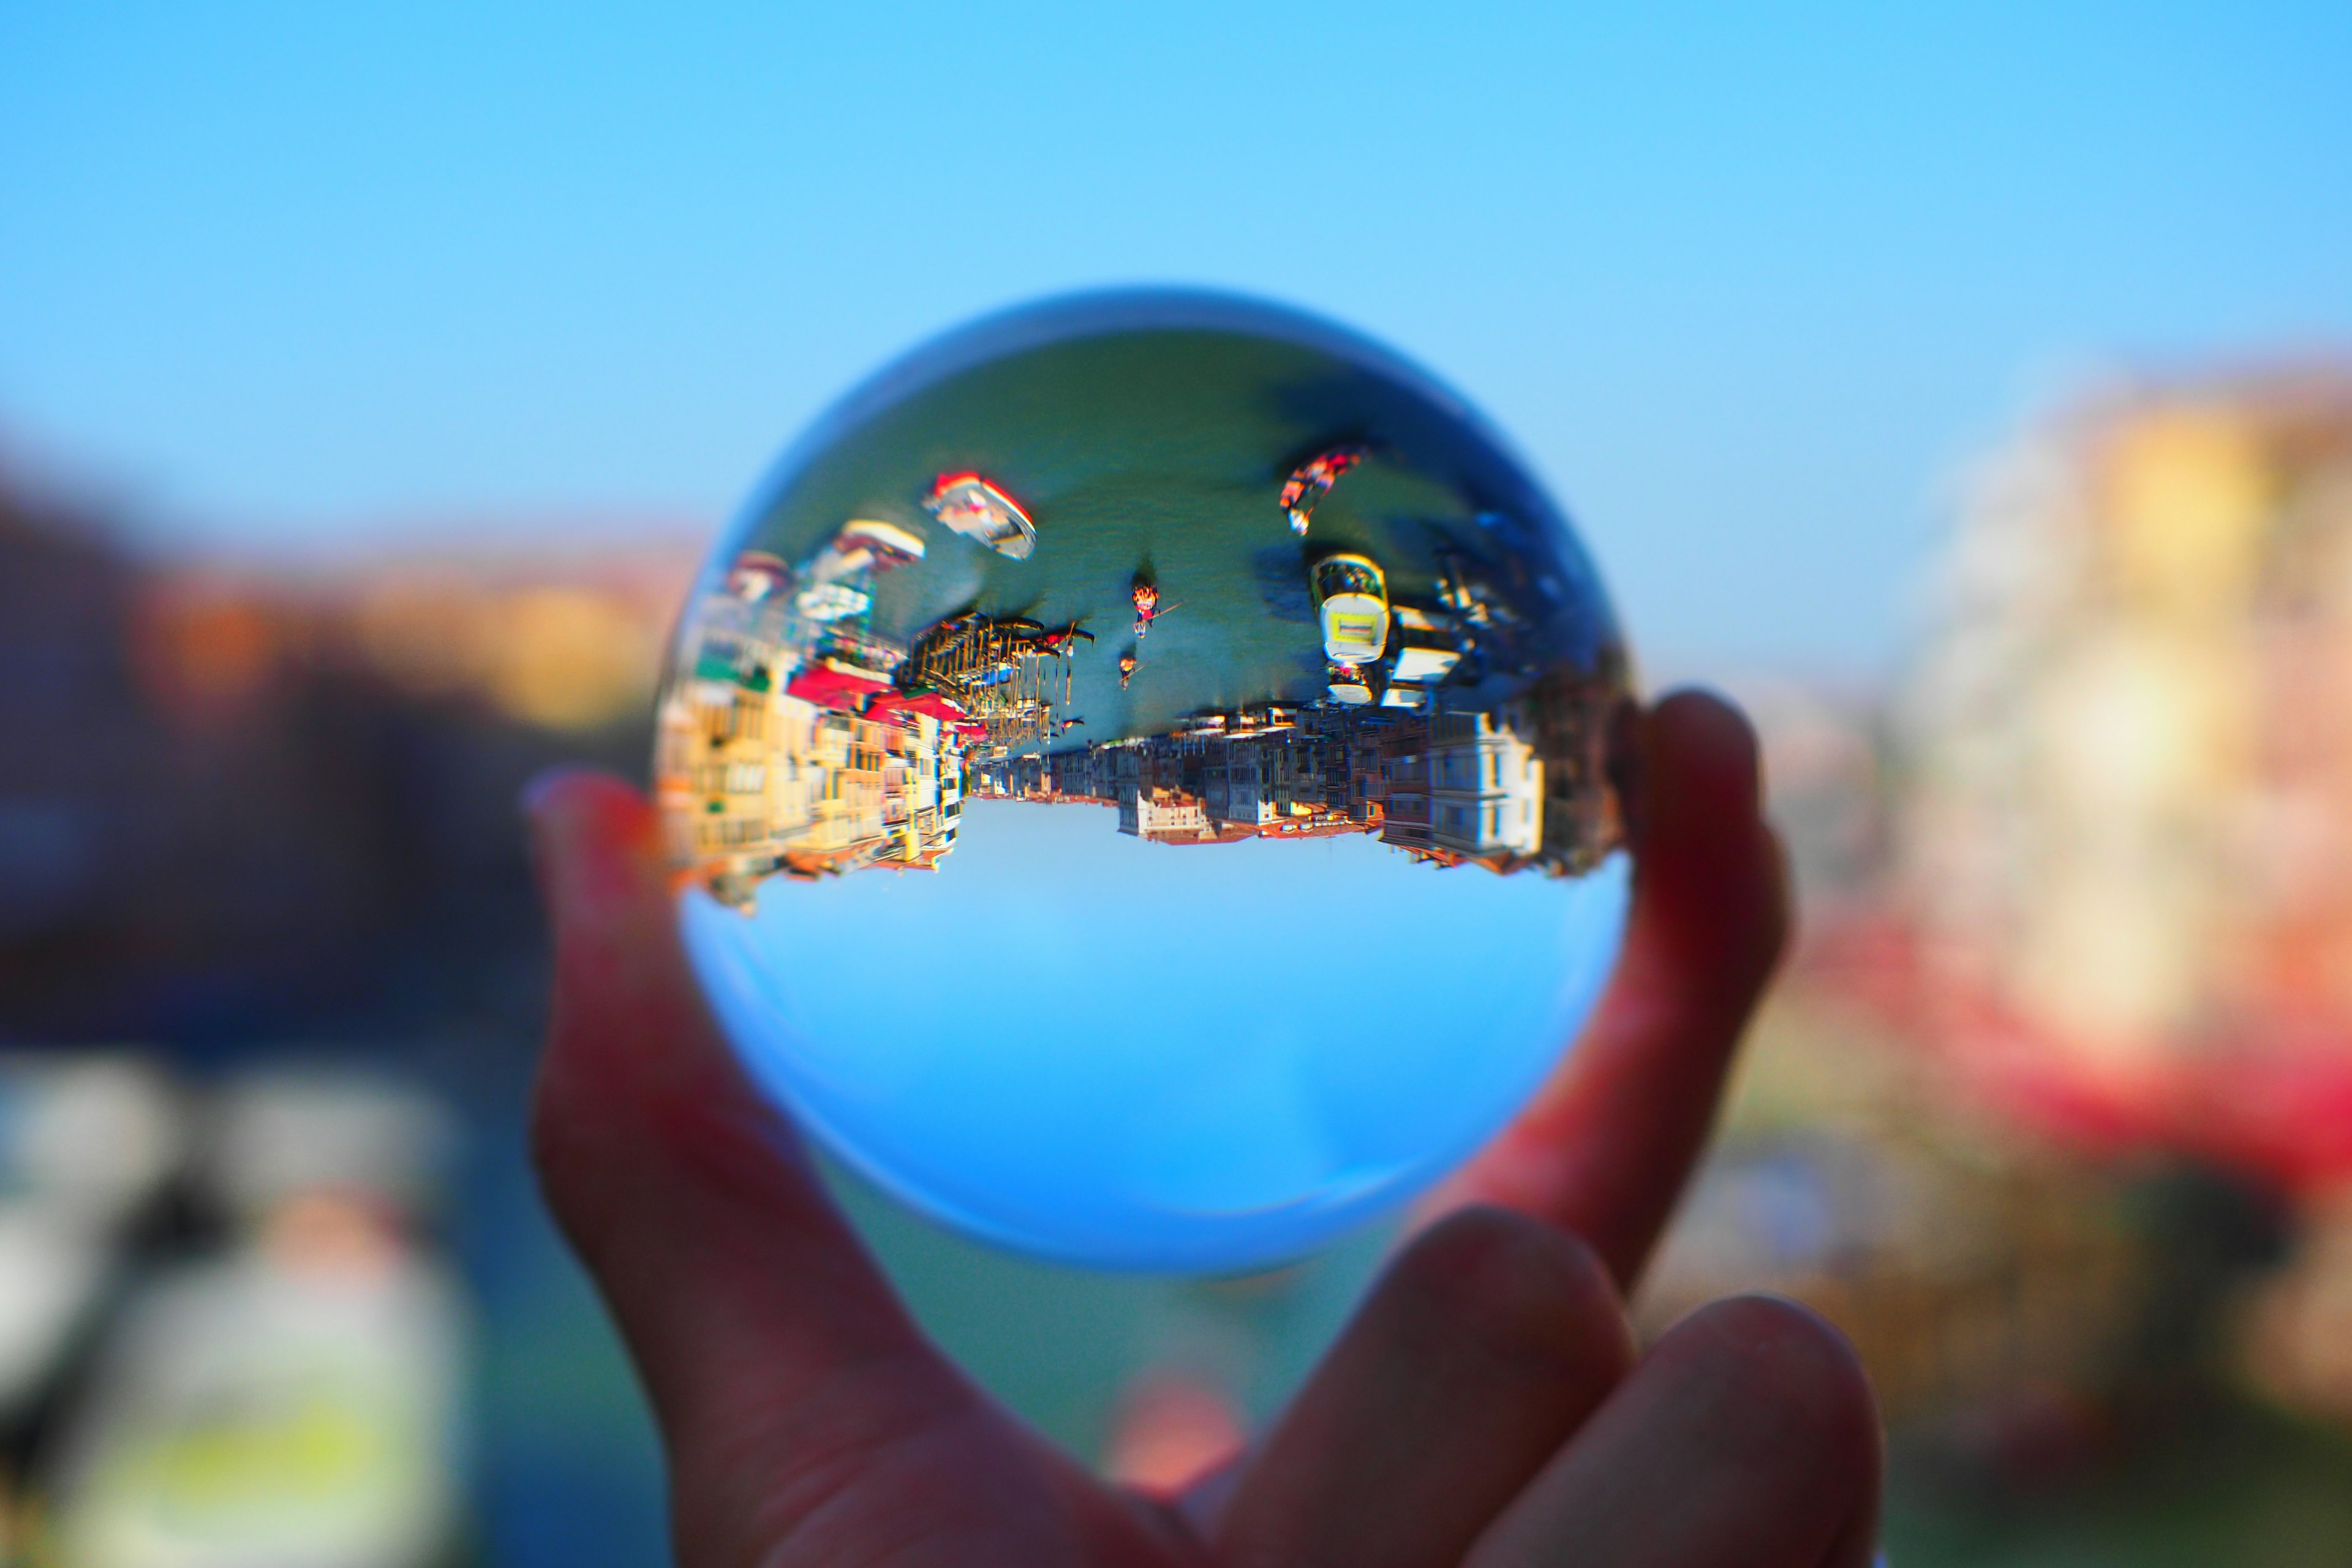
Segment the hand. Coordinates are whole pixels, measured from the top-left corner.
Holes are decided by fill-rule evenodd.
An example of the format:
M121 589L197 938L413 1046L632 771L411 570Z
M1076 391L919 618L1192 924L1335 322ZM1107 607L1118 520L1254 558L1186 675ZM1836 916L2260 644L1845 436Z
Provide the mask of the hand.
M1450 1184L1434 1222L1398 1257L1287 1412L1246 1457L1184 1499L1152 1500L1109 1488L1018 1424L929 1345L823 1190L792 1130L752 1092L707 1014L682 953L650 806L617 780L574 772L536 788L529 808L557 935L553 1016L534 1110L534 1151L551 1206L607 1298L649 1392L669 1454L676 1552L687 1568L941 1564L961 1568L1430 1568L1573 1563L1591 1568L1850 1568L1871 1561L1880 1450L1868 1387L1843 1339L1800 1307L1758 1297L1715 1303L1637 1352L1622 1306L1705 1140L1735 1044L1777 958L1787 919L1779 847L1759 817L1755 741L1738 713L1712 698L1683 693L1647 714L1634 908L1623 958L1586 1037L1526 1114Z

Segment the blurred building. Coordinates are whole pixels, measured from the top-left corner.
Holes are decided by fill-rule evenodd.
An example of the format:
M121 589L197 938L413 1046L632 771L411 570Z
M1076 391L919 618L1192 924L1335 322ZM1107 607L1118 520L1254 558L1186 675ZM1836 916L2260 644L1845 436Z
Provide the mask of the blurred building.
M1932 632L1901 705L1907 763L1900 833L1906 905L1917 921L1925 990L1941 1037L2017 1095L2088 1128L2161 1135L2303 1177L2352 1165L2342 1110L2352 1104L2352 373L2307 371L2122 392L2030 433L1979 472L1938 584Z
M1727 681L1727 692L1746 711L1758 732L1769 813L1787 848L1795 899L1804 915L1805 936L1845 940L1855 925L1881 922L1890 914L1889 859L1891 805L1897 773L1890 754L1887 692L1876 683L1751 675Z
M0 490L0 729L13 742L0 749L0 1020L25 1037L100 1039L148 1034L189 1040L350 1016L354 1008L436 1005L507 984L504 967L530 962L539 935L512 802L533 772L571 758L641 771L660 638L691 563L683 550L557 552L385 562L278 573L141 561L112 544L97 520Z
M1735 1135L1701 1173L1661 1255L1642 1302L1642 1321L1653 1331L1702 1302L1735 1290L1769 1289L1804 1300L1845 1331L1868 1368L1884 1413L1898 1426L1968 1409L1996 1410L2024 1394L2063 1389L2081 1398L2105 1394L2125 1374L2151 1283L2147 1237L2126 1223L2124 1184L2080 1167L2010 1150L1995 1163L1968 1157L1988 1152L1847 1125L1781 1131L1770 1136Z
M1661 1256L1643 1307L1653 1326L1712 1293L1760 1286L1801 1296L1853 1337L1905 1442L1932 1447L2010 1497L2186 1442L2242 1390L2339 1421L2352 1415L2352 374L2299 373L2144 387L2107 396L2033 428L1979 468L1933 585L1931 623L1905 678L1891 689L1765 678L1733 683L1759 728L1771 812L1789 847L1801 918L1790 969L1762 1022L1727 1131Z

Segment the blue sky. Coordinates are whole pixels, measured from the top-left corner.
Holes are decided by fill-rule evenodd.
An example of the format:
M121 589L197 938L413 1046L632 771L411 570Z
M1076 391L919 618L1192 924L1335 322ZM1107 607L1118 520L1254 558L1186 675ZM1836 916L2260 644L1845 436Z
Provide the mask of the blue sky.
M256 550L467 527L542 529L571 521L713 529L802 421L878 360L971 313L1055 289L1126 280L1223 284L1307 305L1388 339L1465 390L1519 441L1583 523L1640 647L1685 667L1764 662L1872 668L1900 649L1906 595L1959 465L2032 408L2116 367L2177 368L2352 342L2352 6L2331 5L1758 8L1745 20L1685 7L1000 6L539 7L58 6L0 0L0 459L120 500L163 541Z

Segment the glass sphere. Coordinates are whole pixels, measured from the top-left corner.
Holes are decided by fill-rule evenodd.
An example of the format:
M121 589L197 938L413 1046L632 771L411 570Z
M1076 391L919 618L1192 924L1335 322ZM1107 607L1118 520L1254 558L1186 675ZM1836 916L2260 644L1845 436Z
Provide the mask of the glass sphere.
M685 613L659 707L655 774L690 956L716 1016L754 1079L821 1145L887 1191L954 1227L1027 1254L1096 1267L1232 1270L1294 1258L1426 1187L1491 1137L1545 1078L1589 1011L1616 954L1631 886L1611 742L1629 684L1614 615L1583 550L1518 458L1458 397L1392 353L1321 320L1224 295L1139 290L1069 298L999 315L933 341L854 389L788 452L709 561Z

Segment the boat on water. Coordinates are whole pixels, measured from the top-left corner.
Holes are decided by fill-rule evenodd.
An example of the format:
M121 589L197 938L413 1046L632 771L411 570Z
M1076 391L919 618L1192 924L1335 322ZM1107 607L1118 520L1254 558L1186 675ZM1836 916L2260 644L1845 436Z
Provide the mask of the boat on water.
M1026 560L1034 551L1037 537L1035 527L1024 510L1001 489L976 473L941 475L923 504L941 523L959 533L976 540L1013 560Z

